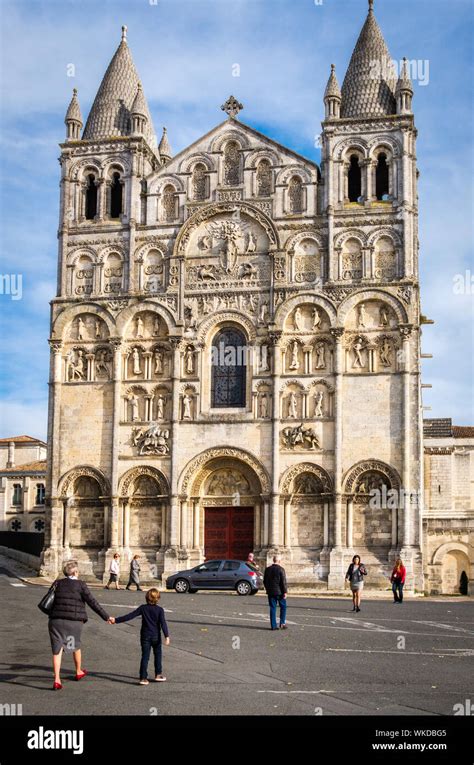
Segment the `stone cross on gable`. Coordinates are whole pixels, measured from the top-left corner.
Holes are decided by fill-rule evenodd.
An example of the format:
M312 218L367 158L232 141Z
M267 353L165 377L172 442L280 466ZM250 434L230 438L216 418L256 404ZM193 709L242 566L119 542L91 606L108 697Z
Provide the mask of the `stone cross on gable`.
M235 97L231 95L227 100L221 107L222 110L226 112L229 118L235 118L240 111L244 108L243 104L238 101Z

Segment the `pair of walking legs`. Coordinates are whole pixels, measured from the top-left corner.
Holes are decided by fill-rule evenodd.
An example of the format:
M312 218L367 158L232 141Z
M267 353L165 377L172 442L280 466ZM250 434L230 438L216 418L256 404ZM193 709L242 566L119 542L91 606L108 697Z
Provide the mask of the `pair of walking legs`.
M53 654L53 662L54 682L60 684L60 673L63 651L62 647L58 654ZM73 651L73 658L76 672L76 676L82 673L81 661L82 661L81 649L77 649L76 651Z
M286 612L287 604L286 599L282 596L273 597L269 596L268 598L270 610L271 629L278 629L277 620L276 614L278 605L280 606L280 627L286 624Z
M154 655L154 663L155 677L162 675L162 647L161 640L157 638L142 638L141 643L142 654L139 672L140 680L147 680L147 672L150 655L152 648Z
M360 610L361 596L361 590L353 590L352 592L353 606L353 610L358 611L356 610Z
M394 581L392 584L392 590L394 597L394 602L397 603L402 603L403 601L403 589L404 585L403 583Z

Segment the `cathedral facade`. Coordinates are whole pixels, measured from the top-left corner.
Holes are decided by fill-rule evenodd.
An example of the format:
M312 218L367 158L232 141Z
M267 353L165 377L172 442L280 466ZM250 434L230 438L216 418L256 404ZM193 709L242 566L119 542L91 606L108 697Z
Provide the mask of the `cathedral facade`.
M418 268L416 132L412 107L413 90L406 63L396 75L371 3L341 88L332 66L324 97L320 167L241 121L242 104L232 96L222 105L226 119L174 157L165 130L158 146L150 113L126 38L126 28L98 91L84 128L76 91L66 114L67 138L61 146L61 192L57 297L52 301L46 539L41 572L54 577L65 558L78 558L83 576L102 580L114 552L141 556L143 578L152 581L208 558L243 558L252 550L263 565L278 550L293 585L341 591L347 566L355 552L364 558L372 585L385 585L396 556L407 564L409 589L424 590L426 573L421 554L423 464L420 367L420 309Z

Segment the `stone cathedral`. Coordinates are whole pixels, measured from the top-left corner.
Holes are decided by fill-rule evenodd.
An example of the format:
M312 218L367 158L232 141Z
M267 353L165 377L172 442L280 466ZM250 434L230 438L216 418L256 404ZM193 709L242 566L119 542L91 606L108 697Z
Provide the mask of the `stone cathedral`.
M120 551L124 568L135 553L141 555L143 580L152 581L210 558L242 558L253 550L261 566L280 551L290 584L334 591L343 589L345 570L355 552L361 555L369 570L368 585L385 585L395 558L400 554L408 568L408 589L424 589L420 533L422 470L420 354L420 309L418 271L416 131L412 106L413 90L406 62L396 74L371 2L341 88L332 65L324 97L320 166L246 125L241 119L242 104L232 95L223 105L224 120L174 157L165 128L158 145L143 88L128 48L126 28L99 88L84 127L76 90L66 113L66 140L61 145L60 223L57 297L52 300L46 544L42 557L42 574L56 575L64 559L77 557L84 578L103 580L113 552Z

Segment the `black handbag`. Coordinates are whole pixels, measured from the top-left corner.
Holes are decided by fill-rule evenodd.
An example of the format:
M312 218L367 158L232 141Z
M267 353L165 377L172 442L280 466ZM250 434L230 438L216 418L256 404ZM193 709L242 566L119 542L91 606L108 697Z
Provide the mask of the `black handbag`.
M55 593L57 585L57 581L55 581L47 592L38 604L38 608L44 613L49 616L52 610L54 604L55 598Z

